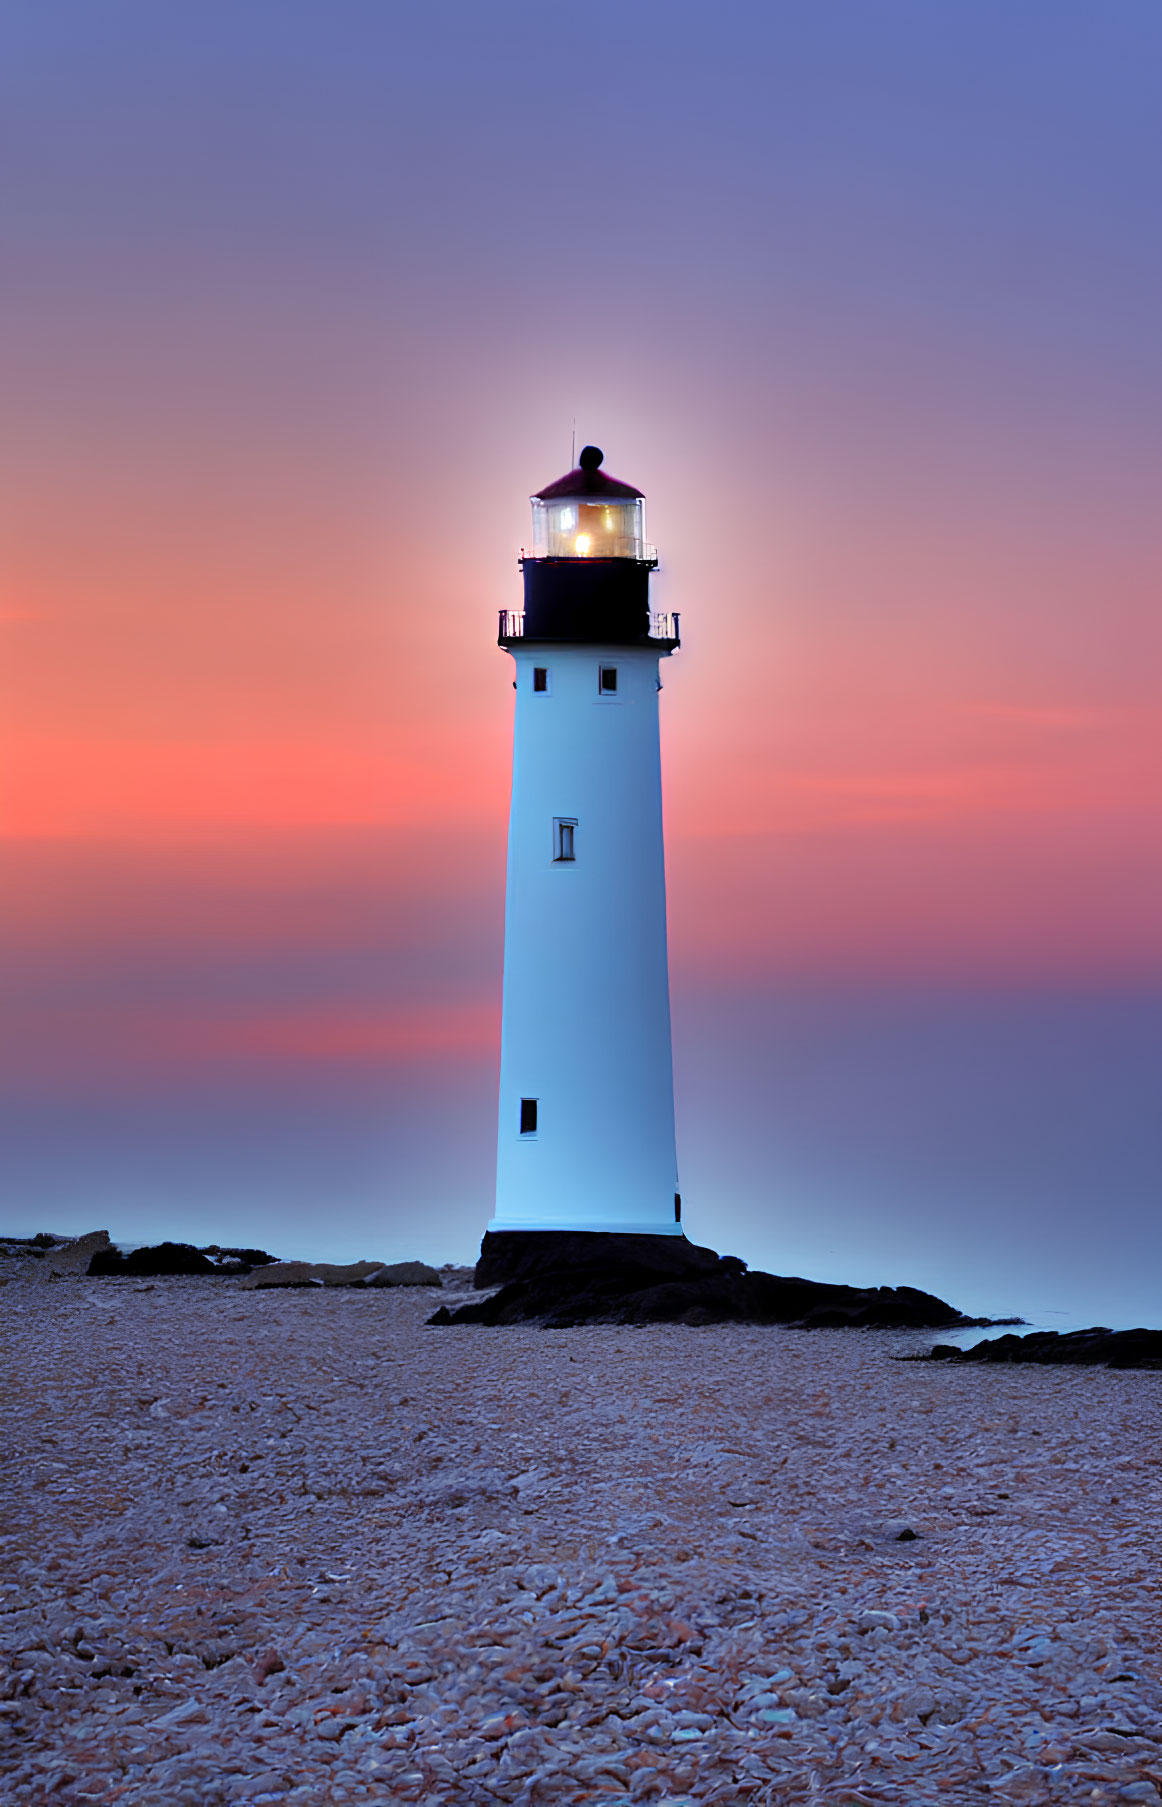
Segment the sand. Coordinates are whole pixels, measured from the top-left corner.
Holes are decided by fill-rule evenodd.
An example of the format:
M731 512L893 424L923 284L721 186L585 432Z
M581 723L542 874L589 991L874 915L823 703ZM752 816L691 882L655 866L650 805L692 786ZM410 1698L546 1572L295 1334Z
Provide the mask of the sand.
M1162 1507L1162 1374L908 1364L891 1358L934 1341L932 1334L720 1327L427 1329L437 1292L243 1292L237 1280L70 1280L0 1286L7 1443L0 1600L0 1799L212 1807L217 1803L404 1801L448 1802L1153 1802L1162 1799L1158 1552Z

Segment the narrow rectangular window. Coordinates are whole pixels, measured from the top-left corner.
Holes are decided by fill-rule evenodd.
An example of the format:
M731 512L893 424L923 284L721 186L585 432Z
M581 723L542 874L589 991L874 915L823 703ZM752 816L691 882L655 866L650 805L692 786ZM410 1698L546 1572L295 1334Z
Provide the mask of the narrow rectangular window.
M534 1098L521 1098L520 1103L520 1134L523 1136L535 1134L537 1130L538 1100Z
M548 693L548 668L533 668L533 692Z
M553 823L554 837L554 862L575 862L575 831L577 824L577 818L555 818Z
M616 667L609 667L601 666L599 670L599 693L604 694L616 694L618 686L618 675Z
M675 1191L674 1198L674 1219L675 1223L681 1223L681 1194Z

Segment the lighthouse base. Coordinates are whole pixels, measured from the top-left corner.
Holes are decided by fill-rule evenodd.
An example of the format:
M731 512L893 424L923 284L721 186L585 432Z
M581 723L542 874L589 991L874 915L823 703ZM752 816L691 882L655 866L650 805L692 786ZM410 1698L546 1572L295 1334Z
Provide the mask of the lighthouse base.
M511 1236L524 1238L558 1236L591 1236L614 1237L618 1236L684 1238L681 1224L676 1222L630 1222L619 1224L617 1230L612 1230L608 1221L603 1222L595 1220L549 1225L537 1225L494 1217L487 1226L486 1237Z
M656 1282L687 1279L719 1270L722 1259L715 1252L690 1243L677 1225L673 1229L631 1228L616 1232L600 1229L511 1230L490 1228L484 1236L474 1278L476 1288L489 1288L520 1280L533 1280L549 1275L568 1275L578 1284L584 1275L599 1276L605 1283L618 1274L639 1283L643 1276ZM726 1257L726 1271L745 1272L744 1262Z

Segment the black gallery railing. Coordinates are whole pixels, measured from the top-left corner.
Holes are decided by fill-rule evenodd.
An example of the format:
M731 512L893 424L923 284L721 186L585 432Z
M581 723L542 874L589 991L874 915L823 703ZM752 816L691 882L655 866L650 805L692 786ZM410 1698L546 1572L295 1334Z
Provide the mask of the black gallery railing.
M650 638L677 647L680 643L680 612L676 611L650 613ZM499 613L499 624L498 637L500 641L523 638L525 630L525 611L501 609Z

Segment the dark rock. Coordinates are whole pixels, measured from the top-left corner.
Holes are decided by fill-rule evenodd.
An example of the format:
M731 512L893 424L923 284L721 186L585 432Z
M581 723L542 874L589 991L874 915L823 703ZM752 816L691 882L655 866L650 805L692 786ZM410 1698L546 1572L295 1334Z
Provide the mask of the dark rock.
M280 1654L276 1649L271 1648L266 1651L258 1658L253 1670L254 1680L260 1685L273 1674L285 1673L286 1665Z
M43 1258L53 1277L87 1275L94 1255L109 1248L110 1240L107 1232L101 1230L87 1233L61 1245L50 1249L37 1251Z
M1139 1328L1117 1332L1105 1327L1093 1327L1075 1332L1035 1331L1022 1336L1010 1335L980 1342L965 1349L939 1343L925 1356L908 1359L966 1362L1095 1365L1118 1369L1162 1369L1162 1330Z
M200 1252L219 1258L219 1262L226 1260L238 1263L243 1267L249 1269L273 1264L278 1259L262 1249L252 1248L224 1248L210 1247Z
M158 1245L143 1247L124 1254L115 1248L100 1249L92 1256L87 1271L90 1276L138 1276L196 1274L211 1274L217 1271L213 1262L190 1245L166 1241Z
M243 1290L261 1290L286 1287L299 1288L310 1286L345 1287L362 1286L368 1278L381 1270L382 1263L375 1261L362 1261L345 1264L292 1260L272 1263L255 1271L242 1284Z
M481 1290L517 1280L573 1270L607 1271L612 1258L620 1265L638 1265L654 1275L680 1277L717 1272L721 1259L714 1251L689 1243L684 1236L556 1231L486 1232L474 1274L474 1285ZM746 1264L732 1257L725 1258L732 1271L745 1272Z
M90 1276L143 1276L205 1274L224 1276L249 1274L252 1269L261 1269L274 1264L275 1258L258 1248L221 1248L213 1244L199 1250L188 1244L166 1241L160 1244L143 1247L124 1255L114 1247L100 1248L88 1263L87 1271Z
M258 1248L220 1248L214 1244L197 1250L191 1245L168 1241L122 1254L110 1241L108 1233L102 1230L69 1239L42 1233L33 1238L12 1239L14 1246L10 1253L25 1253L42 1259L54 1278L65 1276L133 1276L200 1273L243 1274L256 1267L271 1264L275 1258Z
M423 1286L440 1288L443 1284L439 1272L428 1264L418 1261L405 1261L384 1266L364 1278L363 1285L372 1288L386 1288Z
M937 1297L908 1287L857 1288L748 1271L745 1262L690 1243L682 1236L542 1231L486 1233L475 1275L477 1288L500 1287L491 1297L469 1303L453 1313L442 1307L428 1322L435 1324L479 1323L493 1325L535 1322L552 1329L597 1322L628 1324L676 1322L698 1325L733 1322L794 1325L800 1327L964 1327L989 1321L967 1318Z

